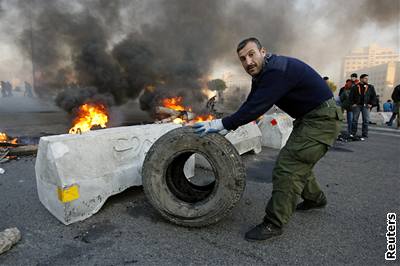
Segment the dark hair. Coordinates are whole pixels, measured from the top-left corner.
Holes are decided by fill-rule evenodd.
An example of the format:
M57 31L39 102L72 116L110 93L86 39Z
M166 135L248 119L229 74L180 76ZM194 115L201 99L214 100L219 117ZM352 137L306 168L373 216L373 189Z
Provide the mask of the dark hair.
M351 82L351 79L347 79L346 82L347 84L347 82Z
M352 73L350 77L353 77L357 78L357 73Z
M360 77L360 79L367 77L368 77L368 74L362 74Z
M329 80L329 77L325 76L324 78L323 76L323 80Z
M240 42L237 47L237 53L245 47L247 43L252 42L254 42L257 46L259 50L260 48L261 50L262 46L260 42L257 38L253 37L251 37L246 39L245 39Z

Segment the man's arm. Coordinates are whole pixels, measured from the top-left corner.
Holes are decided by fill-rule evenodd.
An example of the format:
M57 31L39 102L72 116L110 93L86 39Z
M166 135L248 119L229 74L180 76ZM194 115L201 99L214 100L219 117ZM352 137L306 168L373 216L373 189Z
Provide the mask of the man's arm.
M397 85L394 89L392 94L391 97L394 102L399 102L400 100L400 85Z
M369 100L369 104L372 106L378 105L377 104L377 100L376 93L375 89L373 85L370 85L371 92L370 90L371 95Z
M346 99L344 92L345 91L345 87L342 87L340 90L338 95L341 103L343 103Z
M229 130L233 130L256 119L262 115L267 111L281 98L290 90L290 87L284 71L275 69L273 69L265 73L256 89L252 91L247 99L235 113L222 119L222 122L225 129Z
M358 86L354 85L350 88L349 99L349 101L351 105L357 104L355 102L355 95L357 87Z
M339 91L338 96L340 97L344 91L344 87L341 87Z

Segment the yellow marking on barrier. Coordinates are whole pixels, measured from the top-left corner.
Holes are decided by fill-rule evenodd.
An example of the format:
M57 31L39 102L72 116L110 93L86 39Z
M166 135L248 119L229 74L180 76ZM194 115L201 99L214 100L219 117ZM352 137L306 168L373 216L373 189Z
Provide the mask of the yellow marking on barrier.
M73 186L63 187L58 187L57 190L59 200L64 203L69 202L70 202L79 198L80 197L79 193L79 189L78 185L71 185Z

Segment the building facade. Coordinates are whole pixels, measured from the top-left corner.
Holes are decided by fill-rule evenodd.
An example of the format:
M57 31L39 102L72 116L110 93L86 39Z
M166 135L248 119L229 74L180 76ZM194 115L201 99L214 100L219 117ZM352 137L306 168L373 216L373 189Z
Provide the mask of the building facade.
M382 48L375 44L363 48L359 48L352 50L350 54L344 57L342 61L341 74L341 84L344 84L345 80L349 77L351 73L356 72L360 72L361 69L371 68L372 67L385 64L392 62L400 61L400 54L393 49L389 48Z

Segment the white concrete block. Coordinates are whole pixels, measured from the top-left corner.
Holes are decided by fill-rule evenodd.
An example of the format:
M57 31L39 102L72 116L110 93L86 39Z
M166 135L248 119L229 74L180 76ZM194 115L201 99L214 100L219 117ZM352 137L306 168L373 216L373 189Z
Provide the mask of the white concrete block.
M261 132L259 128L255 122L251 122L245 125L244 125L233 131L229 133L225 136L234 146L240 155L241 155L250 151L257 153L261 152L262 146L261 140L262 136Z
M190 156L188 160L185 162L184 169L183 168L184 173L187 178L191 178L191 177L195 176L195 166L196 160L195 156L197 154L195 154L191 156Z
M259 128L255 122L251 122L238 128L238 129L232 131L225 136L234 146L240 155L252 151L255 153L260 153L262 148L261 139L262 135ZM195 154L189 158L186 164L193 164L195 161L195 166L200 167L206 169L211 169L210 165L206 159L198 154ZM193 171L193 175L187 175L185 171L185 176L189 178L195 175ZM188 169L194 169L194 167ZM189 160L194 160L190 162Z
M384 126L386 122L388 122L390 119L392 113L386 112L370 112L370 122L375 123L379 126ZM362 119L362 115L360 113L360 119ZM362 121L363 120L359 121L362 122Z
M275 114L264 115L258 123L260 129L262 134L262 146L270 147L272 148L281 149L286 143L293 129L293 119L288 115L284 113L273 113Z
M389 122L390 119L392 115L392 112L380 112L380 114L383 118L384 122L383 120L384 123Z
M382 117L379 113L375 112L370 112L369 117L369 121L376 124L377 125L383 125L384 123L383 119L384 121L383 115ZM362 119L362 114L360 114L360 119ZM362 123L362 120L361 121Z
M65 224L69 224L88 218L100 209L108 197L124 190L129 187L142 184L141 172L144 159L147 152L153 143L161 136L167 132L182 125L170 123L171 124L159 124L112 128L86 132L81 135L72 135L68 134L55 136L41 137L35 167L39 199L46 208L58 219Z

